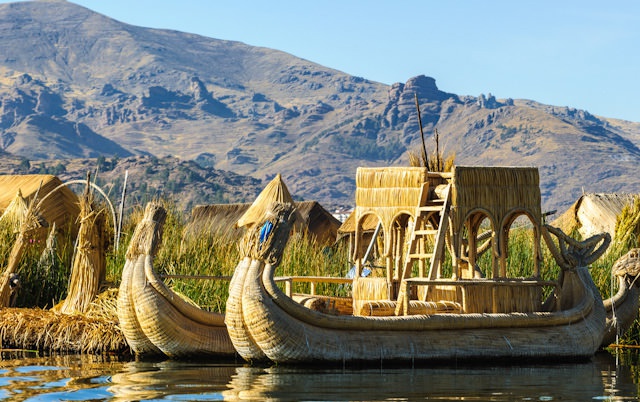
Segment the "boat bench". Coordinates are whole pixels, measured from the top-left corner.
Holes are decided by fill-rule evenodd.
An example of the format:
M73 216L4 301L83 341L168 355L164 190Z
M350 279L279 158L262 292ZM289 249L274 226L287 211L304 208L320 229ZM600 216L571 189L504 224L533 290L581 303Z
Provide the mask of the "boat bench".
M352 299L348 297L313 295L296 293L291 296L293 300L312 310L318 311L323 313L335 315L353 315Z
M405 287L404 291L408 294L412 286L420 286L429 287L422 294L426 294L427 301L443 300L443 292L451 295L445 299L459 302L462 307L462 313L525 313L543 311L543 288L552 287L556 297L560 297L559 286L556 281L551 281L508 278L498 280L494 279L473 279L447 280L439 279L431 280L424 278L409 278L402 281L400 287ZM405 298L403 309L405 315L412 313L409 300Z
M454 313L458 314L462 312L462 307L459 303L451 301L425 301L411 300L409 303L409 314L414 315L426 315L448 313ZM398 302L390 300L378 300L376 301L369 301L361 303L359 311L354 311L354 315L365 316L393 316Z

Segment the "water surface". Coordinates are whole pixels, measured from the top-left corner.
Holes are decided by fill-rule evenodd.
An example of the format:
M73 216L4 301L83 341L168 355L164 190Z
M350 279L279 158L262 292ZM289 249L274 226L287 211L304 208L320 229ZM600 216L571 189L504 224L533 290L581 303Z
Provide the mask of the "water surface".
M638 400L637 369L637 355L629 353L614 355L605 352L597 354L590 362L571 363L508 365L453 365L430 367L386 367L377 365L355 369L316 367L251 366L236 362L122 361L115 358L73 355L69 356L38 357L33 354L3 352L0 364L0 399L15 401L128 401L151 400L192 401L226 400L261 401L386 401L390 400L541 401L615 401Z

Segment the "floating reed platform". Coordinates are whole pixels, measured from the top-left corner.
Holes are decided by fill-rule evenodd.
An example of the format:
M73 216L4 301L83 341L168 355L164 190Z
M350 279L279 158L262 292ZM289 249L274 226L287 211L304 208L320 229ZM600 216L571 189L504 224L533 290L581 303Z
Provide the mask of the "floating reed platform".
M96 354L108 354L129 355L131 351L122 332L119 327L112 300L115 293L111 290L100 295L87 314L64 314L48 310L33 308L0 308L0 349L12 349L35 350L45 353Z

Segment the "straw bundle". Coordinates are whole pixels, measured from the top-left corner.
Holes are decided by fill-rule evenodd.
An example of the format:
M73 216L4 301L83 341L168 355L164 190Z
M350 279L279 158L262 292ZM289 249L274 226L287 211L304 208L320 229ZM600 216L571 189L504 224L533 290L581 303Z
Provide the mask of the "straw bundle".
M640 197L634 197L633 201L625 205L616 219L614 241L615 239L615 246L620 250L628 249L638 247L640 246Z
M266 356L253 340L248 327L251 323L247 318L252 316L251 308L247 309L244 302L246 280L264 268L264 262L269 261L275 266L279 262L291 230L294 209L291 203L273 203L258 223L248 230L239 246L243 258L234 272L229 289L229 295L226 305L225 323L234 348L240 356L249 361L258 361L267 360Z
M136 227L127 250L125 264L123 268L117 303L117 309L120 326L132 350L138 355L148 354L153 355L162 354L159 348L153 344L143 330L137 317L135 295L132 290L132 282L144 275L133 276L137 265L144 264L145 255L155 256L161 242L161 237L167 211L158 204L150 203L145 207L144 215Z
M24 211L24 206L20 200L12 205L17 209L16 216L23 216L19 219L20 223L16 239L10 253L8 263L0 277L0 307L6 307L10 305L11 292L11 288L10 284L12 275L16 273L20 262L28 244L30 244L29 240L33 241L33 238L40 235L36 231L44 225L36 210L35 204L37 197L37 193ZM22 200L21 192L18 192L17 199ZM9 211L10 215L15 212Z
M26 215L28 208L27 200L24 198L20 189L19 188L16 195L0 217L0 223L7 225L15 232L17 233L19 230L23 220Z
M295 214L295 208L292 203L273 202L266 210L260 225L254 225L248 232L243 242L244 243L242 248L252 259L264 261L274 266L278 264L290 235Z
M78 234L76 250L73 261L71 276L67 297L59 308L60 312L69 314L85 312L97 294L106 274L105 235L105 218L104 211L96 206L88 184L80 203L80 226Z
M35 350L49 352L80 353L125 353L128 349L125 339L116 322L108 319L94 318L78 315L67 315L56 313L50 310L15 308L2 308L0 312L0 332L2 339L2 347Z
M390 298L389 291L389 284L386 278L366 278L358 277L353 279L353 288L352 292L353 302L353 308L354 314L359 314L362 309L363 305L372 301L387 300Z
M640 283L638 283L638 277L640 274L640 249L636 248L630 250L623 256L614 263L611 274L618 278L618 292L612 297L604 301L604 305L607 312L607 329L602 344L604 348L614 342L626 332L637 318L640 292Z

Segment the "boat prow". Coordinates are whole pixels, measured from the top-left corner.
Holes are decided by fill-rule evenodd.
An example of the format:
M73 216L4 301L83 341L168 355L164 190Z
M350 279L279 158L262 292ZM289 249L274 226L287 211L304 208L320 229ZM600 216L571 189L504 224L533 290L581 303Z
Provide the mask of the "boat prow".
M173 358L208 355L233 356L235 352L224 323L224 314L206 311L186 301L166 286L153 269L153 260L160 243L166 212L158 203L148 203L143 218L137 226L128 249L119 292L117 307L120 325L129 345L137 356L165 355ZM240 273L242 261L236 269Z

